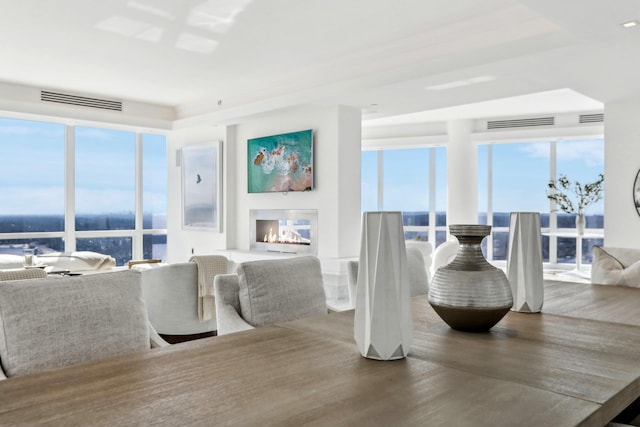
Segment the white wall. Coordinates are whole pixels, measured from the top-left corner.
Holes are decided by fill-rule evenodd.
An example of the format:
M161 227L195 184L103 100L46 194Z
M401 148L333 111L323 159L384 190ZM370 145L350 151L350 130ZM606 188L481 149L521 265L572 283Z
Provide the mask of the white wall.
M234 126L199 126L175 130L168 137L169 168L168 173L168 239L167 261L172 262L186 261L190 257L192 247L197 255L225 249L249 250L249 213L251 209L318 209L318 256L322 258L340 258L357 256L360 237L360 187L361 114L359 109L343 106L299 108L281 111L250 118ZM247 194L247 139L295 131L314 129L314 190L310 192L270 193ZM214 140L223 140L223 233L181 230L181 169L175 162L176 151L184 146Z
M319 257L338 258L357 256L360 231L360 111L352 108L339 106L300 108L277 112L249 119L235 126L225 127L203 126L174 130L168 138L169 165L168 210L168 261L175 262L187 260L192 248L200 254L223 249L249 249L249 209L319 209ZM613 246L640 247L640 219L633 205L632 186L640 165L639 149L640 131L637 120L640 116L640 100L607 104L605 111L605 244ZM246 139L310 128L315 130L315 190L307 193L271 194L247 194L246 164L247 160ZM176 150L183 146L213 140L223 140L224 204L223 233L184 231L181 226L181 183L180 168L175 165ZM576 136L592 131L591 126L570 129ZM481 137L477 132L471 132L471 142ZM451 167L448 174L456 173L457 168ZM551 135L559 129L546 129ZM446 135L440 135L439 140L448 139ZM490 139L500 139L496 134ZM473 209L464 209L468 214Z
M318 209L318 256L322 258L338 258L358 256L360 225L360 186L361 114L358 109L342 106L330 107L315 107L291 109L257 117L237 125L236 143L237 153L234 170L237 185L235 217L237 221L235 248L243 250L249 250L249 210L254 209ZM314 129L314 190L310 192L270 193L247 194L247 139L295 131Z
M629 100L605 104L605 197L604 204L605 210L605 245L617 247L640 248L640 217L635 208L632 197L634 181L640 167L640 100Z

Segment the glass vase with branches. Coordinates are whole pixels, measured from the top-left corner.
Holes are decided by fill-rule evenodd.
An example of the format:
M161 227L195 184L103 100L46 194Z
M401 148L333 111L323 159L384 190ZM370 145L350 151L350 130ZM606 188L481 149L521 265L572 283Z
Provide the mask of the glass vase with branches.
M581 235L584 230L584 211L588 206L601 200L603 196L603 188L604 178L603 174L599 174L597 180L590 183L582 184L578 181L572 182L565 174L561 174L557 180L551 179L548 184L547 193L547 198L555 203L557 208L565 213L577 215L576 220L576 227Z
M547 198L555 202L557 207L565 213L583 215L586 207L601 200L602 199L604 178L603 174L599 174L598 179L592 183L582 184L577 181L573 182L568 179L566 175L561 174L557 180L553 179L549 181L547 191Z

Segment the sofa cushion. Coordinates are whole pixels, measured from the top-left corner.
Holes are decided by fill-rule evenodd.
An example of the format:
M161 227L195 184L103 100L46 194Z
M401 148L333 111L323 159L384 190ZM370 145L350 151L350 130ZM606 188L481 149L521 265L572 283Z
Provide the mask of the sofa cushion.
M618 248L610 252L617 252L623 255L627 267L622 263L618 257L614 256L608 251L602 247L594 246L592 250L593 257L591 275L591 283L596 284L613 285L617 285L635 287L640 287L640 258L633 263L629 257L629 253L624 253L624 250ZM638 251L636 250L630 249L630 251Z
M266 260L241 263L237 269L239 280L239 295L242 317L251 325L257 327L271 325L278 322L288 321L315 315L327 314L326 299L319 259L315 257L307 256L278 260Z
M150 349L150 341L146 310L141 294L140 273L133 271L118 272L53 279L40 279L4 282L0 284L0 359L3 369L8 377L30 373L143 350Z

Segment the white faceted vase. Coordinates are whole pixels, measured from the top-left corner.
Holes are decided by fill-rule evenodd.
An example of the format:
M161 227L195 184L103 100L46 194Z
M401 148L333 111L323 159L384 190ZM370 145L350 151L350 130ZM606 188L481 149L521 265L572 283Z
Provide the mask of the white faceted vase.
M354 325L354 337L359 350L364 357L379 360L391 360L405 358L411 346L413 333L410 290L406 252L401 212L363 212L361 246L357 278Z
M512 309L514 311L535 313L541 311L544 293L543 282L543 271L541 239L540 216L538 212L512 212L510 216L510 223L509 240L507 256L507 277L511 286L514 303Z

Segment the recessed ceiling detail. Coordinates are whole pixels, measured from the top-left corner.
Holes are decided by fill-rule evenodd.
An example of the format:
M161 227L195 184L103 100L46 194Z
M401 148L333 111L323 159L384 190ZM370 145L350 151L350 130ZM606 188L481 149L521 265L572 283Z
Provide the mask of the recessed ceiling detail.
M0 85L11 85L37 104L42 104L37 95L42 87L67 93L98 94L149 106L135 114L152 116L170 109L177 126L205 123L232 124L255 114L307 105L369 106L373 101L380 104L376 111L367 112L364 122L387 119L409 123L405 115L426 113L428 122L464 119L496 119L516 117L538 117L568 112L601 112L603 103L640 97L640 57L637 53L640 37L637 27L625 31L621 23L639 18L636 1L619 1L613 9L608 2L589 0L427 0L350 0L346 2L319 0L291 1L269 0L116 0L106 1L66 0L64 8L38 0L7 1L0 15L0 36L12 42L3 47ZM534 103L514 99L507 111L489 108L503 101L567 88L592 101ZM14 95L4 89L1 98ZM224 106L215 104L222 97Z

